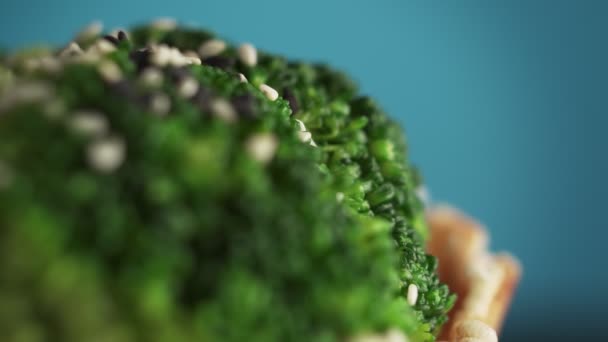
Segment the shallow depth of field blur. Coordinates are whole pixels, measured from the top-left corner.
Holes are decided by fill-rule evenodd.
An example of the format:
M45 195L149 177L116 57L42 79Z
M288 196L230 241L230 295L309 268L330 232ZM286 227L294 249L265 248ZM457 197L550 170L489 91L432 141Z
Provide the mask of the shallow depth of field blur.
M602 264L602 249L608 236L603 215L607 192L608 161L604 157L608 122L606 97L608 73L608 46L606 42L608 3L599 1L565 2L559 1L509 2L465 1L458 2L377 0L365 2L287 1L161 1L133 2L107 0L102 2L6 0L0 9L0 47L11 49L39 42L64 43L82 26L97 18L109 28L124 27L162 16L172 16L185 23L208 28L236 42L249 41L264 49L301 59L325 61L352 74L364 92L375 96L388 112L405 126L413 160L420 166L435 199L450 202L480 219L490 228L494 249L509 250L521 259L525 273L503 332L503 341L549 340L568 341L608 335L600 324L608 301L608 276Z

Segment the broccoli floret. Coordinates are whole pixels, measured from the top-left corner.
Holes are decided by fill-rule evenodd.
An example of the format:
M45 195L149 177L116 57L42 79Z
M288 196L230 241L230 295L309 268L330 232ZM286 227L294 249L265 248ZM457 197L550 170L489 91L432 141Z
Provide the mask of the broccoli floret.
M294 62L260 51L255 67L240 62L236 47L228 46L221 54L198 65L155 68L143 46L154 42L192 51L215 36L205 31L143 27L131 31L131 39L111 40L117 48L100 59L77 57L58 62L58 56L41 53L35 61L59 65L37 68L28 56L4 60L2 69L11 77L0 90L0 268L0 328L10 340L217 341L339 341L360 335L398 329L414 341L432 340L455 299L435 276L436 260L423 252L426 233L421 205L414 192L417 182L408 163L402 132L369 98L359 97L355 85L344 75L325 66ZM279 91L281 98L271 102L257 88L264 83ZM413 308L406 301L408 285L416 284L420 294ZM81 44L84 49L97 40L89 39ZM243 74L250 82L240 82L237 72Z

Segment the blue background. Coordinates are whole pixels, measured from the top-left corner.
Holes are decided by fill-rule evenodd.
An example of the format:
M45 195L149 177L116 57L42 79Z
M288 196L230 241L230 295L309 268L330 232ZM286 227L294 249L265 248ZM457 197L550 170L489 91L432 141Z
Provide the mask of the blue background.
M5 0L0 9L0 45L11 48L42 41L64 43L82 26L94 19L101 19L109 30L158 17L171 16L212 29L234 41L254 41L259 47L302 59L326 61L352 74L362 87L362 91L375 96L388 112L404 124L409 137L412 159L421 167L435 198L455 204L485 222L491 230L495 249L511 251L520 258L526 270L503 334L504 341L544 340L563 341L608 336L602 326L604 309L608 304L608 275L602 261L608 233L603 215L606 208L608 165L605 155L608 118L608 2L596 1L354 1L175 1L86 1L70 0L21 1Z

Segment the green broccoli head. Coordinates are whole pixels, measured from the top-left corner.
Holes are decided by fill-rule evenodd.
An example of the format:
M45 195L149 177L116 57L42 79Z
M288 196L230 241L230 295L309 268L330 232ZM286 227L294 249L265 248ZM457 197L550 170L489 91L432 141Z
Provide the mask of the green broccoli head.
M372 334L399 333L414 341L433 340L455 298L437 279L435 259L424 252L426 231L421 204L414 191L419 181L408 161L402 130L369 98L360 96L352 80L327 66L288 61L282 57L256 51L252 46L231 47L207 32L181 28L147 26L105 37L89 32L63 50L14 53L3 58L0 73L0 272L0 329L9 341L138 341L345 341Z

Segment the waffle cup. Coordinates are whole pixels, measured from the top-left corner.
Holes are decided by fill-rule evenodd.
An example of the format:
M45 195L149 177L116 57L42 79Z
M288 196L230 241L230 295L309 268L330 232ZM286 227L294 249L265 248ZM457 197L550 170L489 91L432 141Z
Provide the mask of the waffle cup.
M498 340L497 334L500 330L513 296L514 290L521 276L521 268L516 259L506 253L492 254L488 251L488 235L482 225L453 208L445 206L438 206L428 210L427 215L431 236L428 246L428 252L439 259L439 276L442 282L447 283L451 290L458 294L458 298L449 316L449 320L443 327L438 339L440 341L467 342L489 342Z

